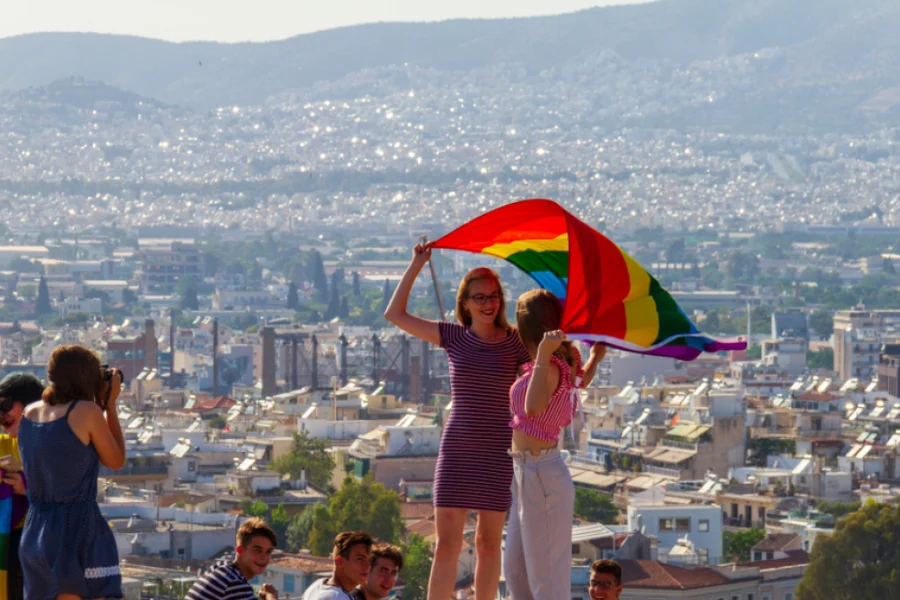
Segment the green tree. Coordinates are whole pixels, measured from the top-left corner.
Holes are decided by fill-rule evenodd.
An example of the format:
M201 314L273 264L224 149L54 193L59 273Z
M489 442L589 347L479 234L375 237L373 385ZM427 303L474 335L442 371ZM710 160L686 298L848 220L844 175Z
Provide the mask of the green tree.
M834 368L834 352L832 348L824 348L817 351L807 351L807 366L811 369L828 369L830 370Z
M271 510L267 522L274 531L280 544L284 544L287 538L287 530L291 523L291 519L288 514L283 503L280 503L278 506Z
M326 550L322 536L331 531L341 531L362 530L368 532L381 541L395 543L399 541L403 525L401 513L402 501L395 491L386 489L382 484L374 482L370 475L360 480L348 475L343 482L341 487L332 497L326 512L318 511L313 517L313 524L309 536L310 551L315 554L322 550L330 551L330 545ZM323 518L328 521L327 526L319 521Z
M314 522L314 518L315 512L314 507L308 507L301 513L294 517L287 529L286 536L286 548L288 552L296 553L305 548L308 548L309 542L309 538Z
M40 279L38 286L37 298L35 306L35 312L37 316L49 314L52 312L52 308L47 284L43 275Z
M808 319L809 327L820 339L829 339L833 332L833 313L825 310L817 310L810 314Z
M900 546L897 542L897 536L900 529L900 505L890 506L869 500L860 510L849 514L837 523L834 533L819 535L813 548L809 565L797 587L796 600L879 600L897 596L900 568Z
M33 261L22 257L16 257L9 261L8 267L9 269L18 273L33 273L35 270L35 265Z
M750 529L735 531L727 530L723 532L723 551L724 557L735 562L745 562L750 560L751 552L752 547L761 541L766 537L766 533L764 529L752 528Z
M357 297L361 296L360 277L359 273L357 271L353 271L352 276L352 289L353 295Z
M329 489L335 464L331 455L327 451L329 445L327 441L310 437L308 430L294 434L291 450L288 454L277 458L272 463L272 468L282 474L289 474L292 479L300 479L302 472L306 472L307 481L322 489Z
M321 255L318 250L313 250L311 254L308 270L308 276L314 287L320 300L323 300L328 297L328 284L327 277L325 273L323 261Z
M325 320L327 321L335 318L339 316L341 303L337 285L332 285L329 300L325 314Z
M123 304L130 305L134 304L138 302L138 298L134 291L127 287L123 290L122 297Z
M402 575L406 583L400 599L404 600L418 600L426 596L427 589L433 557L430 545L423 537L417 534L410 534L402 546L404 557L404 567Z
M288 291L286 307L290 309L294 310L298 307L299 301L297 288L294 282L291 280Z
M609 496L598 491L580 487L575 487L574 516L593 522L600 523L615 523L618 515L619 511Z
M247 503L238 504L240 508L245 516L261 518L266 521L276 534L280 544L287 538L287 530L291 522L289 517L283 504L279 504L276 508L270 510L269 506L263 502L259 501L255 502L250 501Z
M176 290L181 297L180 306L181 310L198 310L199 306L197 284L193 277L188 277L179 281Z
M684 261L685 253L685 240L683 237L676 239L669 244L665 252L665 258L667 262L674 263L680 263Z
M345 277L345 272L343 268L337 268L332 274L330 283L333 288L337 288L339 294L343 289L346 284Z
M822 501L817 504L816 508L819 512L833 516L836 520L858 510L862 507L860 502L843 502L836 500L834 501Z
M228 425L226 419L220 414L216 414L209 420L209 427L215 429L221 430L225 429Z
M338 316L343 320L345 320L349 317L350 313L349 301L347 296L344 296L341 300L340 308Z
M762 350L760 345L753 345L748 348L746 354L748 360L757 360L761 359L762 355Z
M29 300L35 299L37 294L37 287L33 284L24 284L18 286L17 290L18 294L22 299Z
M317 504L316 506L308 509L313 511L313 522L308 539L308 544L311 554L322 557L327 556L332 552L335 537L339 530L330 515L329 510L324 504Z

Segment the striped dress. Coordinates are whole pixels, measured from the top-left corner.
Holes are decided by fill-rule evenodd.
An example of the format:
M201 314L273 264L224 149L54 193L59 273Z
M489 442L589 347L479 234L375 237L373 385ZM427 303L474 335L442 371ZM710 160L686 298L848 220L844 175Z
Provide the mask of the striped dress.
M509 390L516 379L519 366L530 362L530 357L515 331L499 341L483 341L467 328L459 324L440 322L439 326L441 346L449 356L452 409L443 430L434 483L434 506L440 507L464 508L474 510L507 511L511 504L512 460L508 453L511 443L512 431L509 427Z

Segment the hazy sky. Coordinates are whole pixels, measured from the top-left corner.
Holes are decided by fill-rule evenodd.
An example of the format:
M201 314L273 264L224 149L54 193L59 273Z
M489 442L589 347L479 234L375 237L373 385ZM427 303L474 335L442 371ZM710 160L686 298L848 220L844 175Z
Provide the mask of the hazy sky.
M236 41L280 39L303 33L347 25L380 21L430 21L454 18L490 18L564 13L599 5L632 4L647 0L323 0L313 2L306 0L93 0L0 0L0 38L26 33L52 31L83 31L137 35L174 41L197 40Z

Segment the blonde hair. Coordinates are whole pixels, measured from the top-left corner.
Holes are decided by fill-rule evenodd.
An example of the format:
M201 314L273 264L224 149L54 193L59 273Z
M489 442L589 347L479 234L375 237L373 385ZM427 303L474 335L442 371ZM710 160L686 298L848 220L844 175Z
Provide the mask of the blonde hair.
M498 327L507 331L512 329L506 318L506 304L504 290L498 274L490 268L484 267L479 267L468 272L461 281L458 289L456 305L456 315L458 320L463 326L468 327L472 324L471 314L465 306L465 302L469 297L469 287L471 283L478 281L491 281L496 282L500 296L500 305L494 323Z
M518 300L516 310L517 331L522 342L530 353L534 353L541 342L545 333L559 329L562 320L563 306L560 300L549 291L542 289L536 289L522 294ZM566 341L558 348L554 354L567 363L572 369L576 368L574 351L571 342Z

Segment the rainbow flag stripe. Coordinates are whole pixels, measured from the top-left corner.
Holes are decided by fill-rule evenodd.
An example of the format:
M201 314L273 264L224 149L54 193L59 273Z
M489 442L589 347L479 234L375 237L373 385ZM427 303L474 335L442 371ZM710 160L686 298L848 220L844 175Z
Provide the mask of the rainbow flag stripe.
M509 204L480 216L436 241L434 247L480 253L504 259L527 273L542 287L554 293L565 303L562 328L571 338L606 343L613 347L640 353L692 360L702 353L747 348L744 340L716 340L702 333L655 278L618 246L551 200L533 199Z

